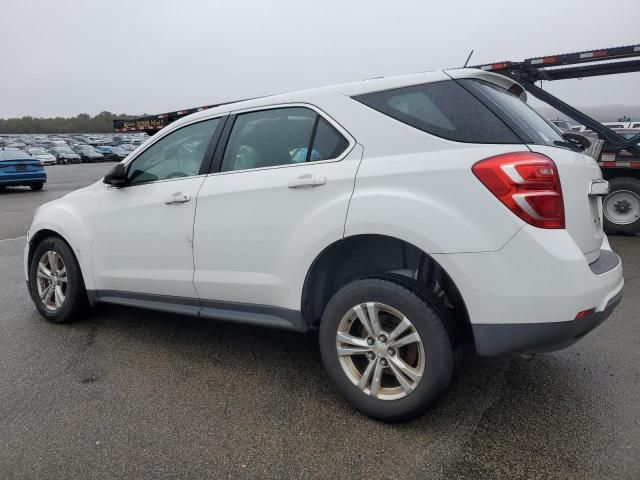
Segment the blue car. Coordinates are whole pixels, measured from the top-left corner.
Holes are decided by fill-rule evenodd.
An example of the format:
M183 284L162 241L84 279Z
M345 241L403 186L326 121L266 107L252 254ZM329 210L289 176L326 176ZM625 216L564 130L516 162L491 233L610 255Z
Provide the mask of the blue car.
M39 161L27 153L17 149L8 149L0 148L0 189L9 186L28 186L33 190L41 190L47 178L44 168Z
M127 157L130 152L116 146L99 146L94 148L96 151L104 155L105 160L117 161L121 161L123 159Z

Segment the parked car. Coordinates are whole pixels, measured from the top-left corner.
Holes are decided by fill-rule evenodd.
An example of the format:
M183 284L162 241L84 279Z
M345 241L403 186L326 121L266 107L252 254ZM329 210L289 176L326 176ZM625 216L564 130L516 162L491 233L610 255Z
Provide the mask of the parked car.
M105 160L112 161L120 161L128 156L130 152L118 147L106 146L96 146L96 151L104 155Z
M86 305L104 302L299 331L319 328L320 352L329 378L342 396L366 414L382 420L401 420L421 415L451 383L462 346L469 343L479 355L550 351L570 345L605 320L619 302L624 283L620 258L609 248L598 207L607 186L595 161L563 140L558 131L526 104L524 89L507 77L471 68L371 80L228 104L186 116L169 125L97 183L39 207L29 230L25 255L28 288L40 314L58 324L83 317Z
M618 129L623 129L628 128L629 124L629 122L602 122L602 125L606 126L611 129L617 130Z
M551 120L551 123L557 127L562 131L571 131L572 127L568 120L559 118Z
M54 147L50 149L49 148L49 152L56 157L58 164L81 163L81 157L76 153L68 147Z
M72 145L72 150L77 153L81 157L81 161L90 163L101 162L105 160L104 155L96 151L95 148L89 145L82 145Z
M119 145L119 148L123 149L123 150L131 152L132 151L136 149L137 147L129 143L124 143Z
M26 150L30 155L38 160L43 166L50 165L56 165L57 161L56 157L43 148L39 147L28 147Z
M34 158L29 154L23 151L0 148L0 189L10 186L28 186L33 190L42 190L43 186L46 181L47 177L43 167L38 160Z

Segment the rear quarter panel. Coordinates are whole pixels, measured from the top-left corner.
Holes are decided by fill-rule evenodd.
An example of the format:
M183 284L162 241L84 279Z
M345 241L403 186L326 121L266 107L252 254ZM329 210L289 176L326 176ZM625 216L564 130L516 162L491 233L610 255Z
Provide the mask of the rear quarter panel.
M467 144L445 140L408 126L353 101L352 115L357 115L358 121L354 123L353 133L364 148L364 155L357 176L344 233L348 236L369 233L393 236L409 242L429 253L448 253L494 251L504 246L524 224L492 195L472 173L471 168L475 162L491 156L514 151L529 151L525 145Z

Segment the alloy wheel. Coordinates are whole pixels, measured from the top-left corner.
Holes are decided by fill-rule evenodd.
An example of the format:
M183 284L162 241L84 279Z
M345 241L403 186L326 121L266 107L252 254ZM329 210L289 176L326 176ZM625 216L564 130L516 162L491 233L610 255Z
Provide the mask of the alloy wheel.
M425 365L425 356L423 343L412 322L397 309L378 302L367 302L353 307L344 315L339 324L336 336L336 349L341 367L351 382L365 394L380 400L393 400L405 397L415 390L423 376Z
M64 303L66 298L68 287L67 274L66 267L61 256L53 250L49 250L42 255L38 263L36 275L37 290L40 300L47 309L54 312L60 309Z

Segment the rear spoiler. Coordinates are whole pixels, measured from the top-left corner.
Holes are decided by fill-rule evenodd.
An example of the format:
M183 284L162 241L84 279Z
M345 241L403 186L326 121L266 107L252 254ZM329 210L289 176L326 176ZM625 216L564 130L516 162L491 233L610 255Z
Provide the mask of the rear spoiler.
M512 79L503 75L498 74L474 68L463 68L459 69L446 70L443 72L453 79L457 79L474 78L488 82L503 88L514 94L524 101L527 102L527 95L526 91L519 83Z

